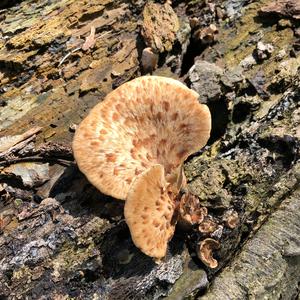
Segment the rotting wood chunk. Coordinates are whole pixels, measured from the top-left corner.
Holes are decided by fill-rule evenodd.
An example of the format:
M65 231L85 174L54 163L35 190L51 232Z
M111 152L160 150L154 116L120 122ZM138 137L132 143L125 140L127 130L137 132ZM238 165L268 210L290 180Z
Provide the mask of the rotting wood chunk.
M260 13L263 14L276 14L280 16L289 17L294 18L292 19L300 20L300 1L298 0L277 0L277 1L270 4L261 8Z
M179 21L177 16L171 6L167 2L163 5L157 3L149 2L145 5L143 12L143 19L142 34L144 38L146 45L159 53L166 51L170 51L176 38L176 34L179 29Z

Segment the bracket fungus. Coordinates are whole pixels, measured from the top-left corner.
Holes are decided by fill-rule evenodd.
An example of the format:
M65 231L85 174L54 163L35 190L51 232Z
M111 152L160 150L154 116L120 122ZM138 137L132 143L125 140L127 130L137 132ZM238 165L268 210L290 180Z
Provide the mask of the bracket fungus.
M178 81L170 78L155 76L142 76L122 85L107 95L105 99L94 107L89 114L81 123L75 133L73 144L74 155L79 168L93 185L103 193L118 199L125 200L125 218L130 230L135 245L148 255L157 258L165 257L168 240L172 237L175 225L172 219L175 209L175 199L185 181L182 165L185 159L190 155L205 146L210 135L211 125L211 116L207 106L199 103L197 93Z

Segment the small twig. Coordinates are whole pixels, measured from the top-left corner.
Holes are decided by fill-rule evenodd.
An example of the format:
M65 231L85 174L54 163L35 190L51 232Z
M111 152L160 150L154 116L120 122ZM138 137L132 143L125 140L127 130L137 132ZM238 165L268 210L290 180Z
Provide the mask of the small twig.
M21 150L32 141L35 140L36 136L35 134L27 139L19 143L12 147L8 150L1 153L0 154L0 159L5 159L11 154L15 152L17 152Z
M20 135L16 136L17 138L14 144L12 144L12 146L6 150L2 152L0 152L0 159L5 159L5 157L7 157L11 154L15 152L17 152L21 150L32 141L35 140L36 136L36 132L37 134L43 128L39 127L35 127L31 129Z
M65 55L60 62L58 66L59 67L63 64L66 59L72 54L80 50L81 49L81 45L80 47L78 47L74 49Z
M0 167L6 167L10 165L22 162L50 162L57 163L63 166L69 166L73 164L73 163L70 159L70 161L64 159L45 157L33 156L31 157L26 157L16 158L18 157L11 158L7 158L5 161L1 162L0 163Z
M108 34L109 34L113 31L111 30L109 31L108 31L97 37L95 37L95 40L102 38Z
M8 141L6 144L4 140L4 145L2 144L0 148L1 149L3 149L2 152L0 150L0 157L7 153L12 152L17 145L21 142L31 137L31 136L35 136L38 132L40 132L42 128L40 127L35 127L30 129L24 133L19 135L11 136L10 136L6 138L10 138L14 141L10 142ZM0 139L5 138L7 137L1 137ZM7 146L8 143L8 148Z

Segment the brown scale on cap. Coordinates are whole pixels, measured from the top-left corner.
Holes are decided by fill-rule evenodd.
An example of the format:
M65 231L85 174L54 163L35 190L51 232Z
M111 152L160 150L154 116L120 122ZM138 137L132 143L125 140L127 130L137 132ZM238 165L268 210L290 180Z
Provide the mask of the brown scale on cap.
M211 123L210 113L206 105L200 104L198 100L198 94L194 91L189 89L179 81L169 78L154 76L143 76L122 85L107 95L104 101L95 106L79 126L76 131L73 143L74 156L81 171L85 174L89 181L103 193L125 201L132 179L136 176L137 170L143 171L155 164L164 165L166 176L169 176L180 169L181 165L188 156L202 148L206 143L210 135ZM119 167L126 162L126 168ZM104 175L99 178L99 171Z
M159 259L165 256L169 239L173 236L175 226L172 222L172 218L174 213L175 205L168 194L168 184L165 178L163 165L154 165L144 172L135 178L127 197L124 210L125 218L130 230L133 241L137 247L141 249L146 254L152 257Z

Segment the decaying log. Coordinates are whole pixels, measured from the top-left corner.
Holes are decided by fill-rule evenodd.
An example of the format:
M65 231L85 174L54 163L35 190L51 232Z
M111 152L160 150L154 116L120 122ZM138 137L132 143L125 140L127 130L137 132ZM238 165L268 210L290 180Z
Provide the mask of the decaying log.
M187 297L209 299L244 299L248 298L295 299L299 288L299 214L300 84L299 21L296 1L179 1L156 1L155 5L146 1L120 1L31 0L27 1L3 1L0 13L0 142L0 299L157 299L165 297L171 300ZM140 252L133 244L123 215L124 203L102 194L92 187L77 168L72 156L71 143L76 126L94 105L103 99L107 93L121 84L148 71L156 75L178 78L200 94L200 100L211 109L213 128L209 144L184 163L189 192L194 195L196 207L204 208L203 222L213 222L212 230L203 230L205 224L191 223L188 229L177 227L166 257L160 265ZM217 240L221 247L212 253L219 265L213 269L206 267L197 256L199 245L206 238ZM143 69L142 52L146 50L155 55L152 66ZM203 32L207 34L207 28L213 28L213 36L208 43L204 42ZM228 215L235 218L232 224L228 222Z

